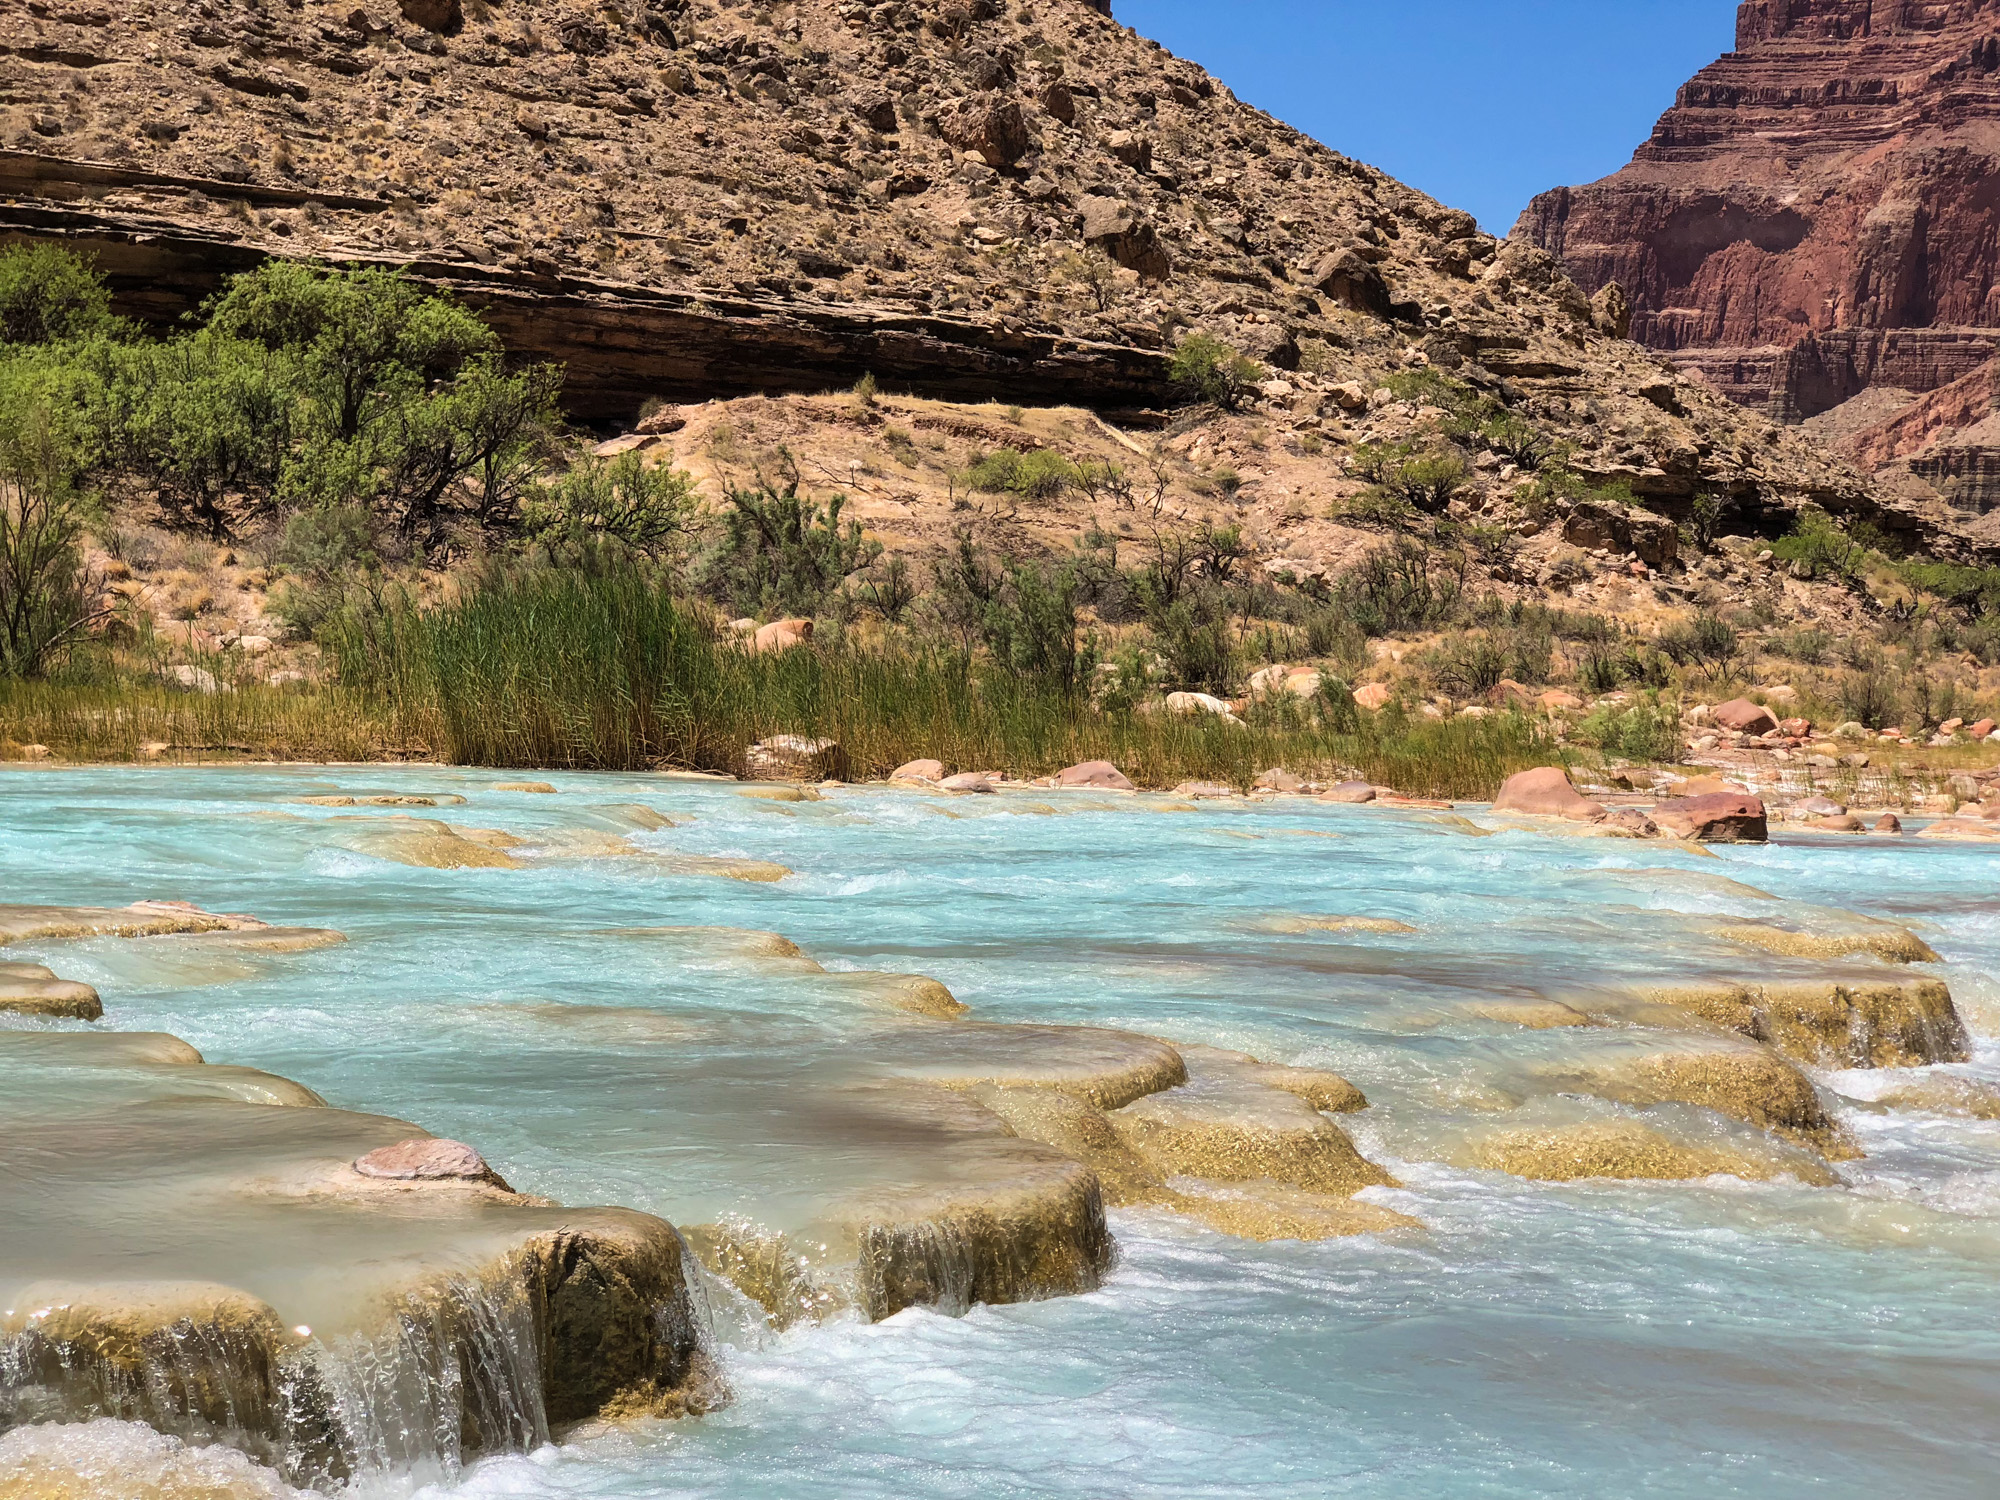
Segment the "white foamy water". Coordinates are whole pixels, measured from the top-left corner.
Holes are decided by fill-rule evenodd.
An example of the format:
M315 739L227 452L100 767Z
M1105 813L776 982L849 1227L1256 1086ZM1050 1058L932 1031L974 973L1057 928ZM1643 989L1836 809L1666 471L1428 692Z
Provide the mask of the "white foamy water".
M200 961L109 939L8 949L103 991L106 1029L172 1032L209 1057L298 1079L337 1106L398 1116L476 1144L516 1187L574 1204L619 1203L689 1224L739 1212L777 1225L806 1219L833 1188L898 1170L892 1147L830 1132L807 1101L923 1044L911 1021L870 1015L822 976L715 944L614 935L621 928L722 927L783 933L828 968L931 974L981 1021L1104 1024L1345 1072L1376 1106L1342 1122L1403 1184L1368 1195L1422 1221L1423 1231L1309 1243L1245 1243L1162 1212L1113 1211L1121 1258L1100 1292L1048 1302L763 1333L715 1290L732 1406L702 1420L630 1424L446 1474L376 1473L364 1491L536 1497L1211 1496L1971 1496L2000 1473L2000 1340L1990 1310L2000 1259L2000 1122L1873 1104L1888 1073L1817 1073L1865 1156L1833 1188L1743 1181L1541 1184L1437 1162L1433 1148L1515 1108L1586 1108L1536 1097L1537 1081L1675 1037L1636 1029L1529 1031L1478 1013L1493 1002L1569 999L1613 983L1801 975L1818 967L1715 938L1716 921L1850 912L1912 926L1945 960L1913 971L1855 959L1861 973L1934 973L1951 983L1981 1048L1955 1075L2000 1079L1982 1035L1994 1021L2000 913L1989 850L1835 838L1696 856L1642 844L1506 833L1480 839L1412 815L1304 804L1152 813L1143 802L1047 799L1057 816L1008 814L1009 797L937 801L863 789L789 806L659 778L554 776L558 797L491 792L496 775L440 770L193 771L27 771L0 778L0 887L9 901L118 904L153 896L348 933L341 948ZM657 852L779 861L798 873L769 886L684 874L644 857L528 857L522 870L428 870L373 858L342 813L288 800L341 787L462 794L440 818L515 833L605 826L604 806L644 802L683 824L634 838ZM100 1476L181 1461L127 1424L18 1429L0 1440L0 1498L28 1452L101 1452ZM1416 933L1269 929L1272 914L1394 918Z

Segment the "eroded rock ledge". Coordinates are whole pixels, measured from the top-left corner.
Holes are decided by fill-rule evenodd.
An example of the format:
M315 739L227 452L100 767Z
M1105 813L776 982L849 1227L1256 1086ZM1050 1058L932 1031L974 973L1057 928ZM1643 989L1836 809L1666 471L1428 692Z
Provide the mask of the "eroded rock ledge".
M141 1421L179 1437L238 1446L300 1484L329 1484L361 1471L428 1460L452 1468L474 1453L536 1447L562 1426L601 1412L702 1410L723 1397L690 1301L682 1243L669 1223L622 1209L565 1209L508 1191L484 1174L372 1178L349 1164L373 1150L428 1138L406 1122L326 1108L310 1090L253 1069L211 1067L178 1038L134 1034L0 1031L0 1131L49 1143L26 1164L0 1257L0 1426L112 1417Z

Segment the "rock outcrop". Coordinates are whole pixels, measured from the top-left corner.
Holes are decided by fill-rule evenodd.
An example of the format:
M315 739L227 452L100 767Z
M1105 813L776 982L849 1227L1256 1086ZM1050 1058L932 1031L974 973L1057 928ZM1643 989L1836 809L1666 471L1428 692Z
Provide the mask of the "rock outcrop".
M392 6L313 0L285 9L221 0L197 12L149 7L0 13L0 238L62 239L97 259L125 312L162 326L199 304L225 275L275 256L401 268L476 307L516 354L563 362L570 409L591 421L634 423L646 402L839 389L872 372L884 388L940 397L1083 406L1152 422L1168 400L1168 350L1188 330L1208 332L1286 376L1259 387L1258 405L1313 432L1314 487L1342 488L1351 444L1424 422L1422 401L1375 399L1395 373L1433 367L1496 397L1577 451L1580 470L1673 507L1703 490L1877 513L1873 490L1805 444L1759 445L1756 421L1617 340L1625 315L1610 298L1591 304L1542 251L1482 235L1474 220L1281 125L1083 0L1007 8L987 0L936 7L805 0L780 12L689 0L648 8L495 8L434 25L451 0Z
M1872 470L1893 470L1893 483L1919 497L1943 495L1962 513L1983 514L2000 502L2000 436L1993 397L2000 333L2000 282L1992 247L2000 222L1993 120L2000 117L2000 11L1988 0L1751 0L1740 8L1737 48L1691 79L1628 166L1605 180L1538 196L1514 233L1555 254L1587 293L1615 286L1631 301L1630 334L1736 399L1789 424L1808 420Z

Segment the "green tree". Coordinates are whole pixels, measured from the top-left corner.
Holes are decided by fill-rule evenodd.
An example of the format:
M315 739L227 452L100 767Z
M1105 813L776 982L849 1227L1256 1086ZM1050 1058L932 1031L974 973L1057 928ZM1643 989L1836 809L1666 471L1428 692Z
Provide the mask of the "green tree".
M81 543L89 498L84 488L89 449L74 403L64 399L59 374L25 361L0 365L0 676L38 676L104 615L98 582L84 566Z
M236 277L207 310L207 329L222 337L252 341L295 355L300 361L303 391L318 405L320 422L342 439L359 436L372 405L453 377L475 356L497 356L500 341L482 322L453 301L399 274L369 269L341 270L295 262L273 261Z
M46 244L13 245L0 252L0 344L46 344L116 332L119 323L110 312L110 294L102 278L80 258L58 246Z

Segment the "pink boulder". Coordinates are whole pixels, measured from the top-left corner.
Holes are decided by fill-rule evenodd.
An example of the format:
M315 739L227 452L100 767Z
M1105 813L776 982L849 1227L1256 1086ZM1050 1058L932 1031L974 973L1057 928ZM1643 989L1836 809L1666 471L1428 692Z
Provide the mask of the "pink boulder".
M1704 842L1768 842L1767 811L1761 799L1753 796L1733 794L1708 794L1669 800L1656 805L1651 813L1655 822L1665 831L1678 837Z
M1987 718L1983 718L1967 727L1966 733L1974 739L1985 739L1993 734L1996 726L1994 720Z
M1507 780L1492 804L1494 811L1564 818L1579 821L1595 821L1605 816L1606 810L1601 804L1588 800L1576 791L1564 770L1558 767L1545 767L1518 773Z
M944 791L965 793L993 793L996 789L990 774L977 772L966 772L944 778L939 784Z
M1798 717L1781 720L1777 728L1786 737L1803 739L1811 735L1812 725L1809 719Z
M1809 826L1819 831L1839 833L1860 833L1864 831L1862 821L1850 814L1816 816L1811 819Z
M1819 818L1844 816L1848 811L1846 806L1830 798L1816 795L1805 799L1796 804L1796 811L1805 816Z
M1304 787L1304 781L1295 774L1281 768L1272 768L1260 773L1254 784L1256 788L1284 793L1299 793Z
M786 619L773 622L758 629L753 638L753 649L759 653L783 650L809 643L813 636L813 622L808 619Z
M936 783L944 780L945 772L942 763L934 759L917 759L899 766L891 774L891 781L916 781Z
M1065 787L1085 787L1123 791L1136 791L1134 784L1114 765L1107 761L1097 760L1084 762L1066 768L1056 776L1056 784Z
M1628 807L1611 810L1603 820L1605 826L1627 830L1638 837L1656 837L1659 831L1657 825L1640 809Z
M1378 793L1370 783L1351 781L1337 784L1322 795L1320 800L1331 803L1354 804L1363 804L1374 801Z
M1392 694L1388 686L1380 683L1369 683L1355 690L1353 696L1358 706L1371 712L1378 711L1389 702Z
M1744 734L1767 734L1779 729L1778 720L1765 708L1746 699L1739 698L1718 706L1711 711L1714 722L1725 729Z
M367 1177L400 1181L478 1181L512 1191L473 1147L455 1140L427 1137L410 1139L369 1152L352 1163L356 1171Z
M1902 835L1903 828L1899 818L1893 813L1884 812L1878 819L1870 832L1881 835Z

